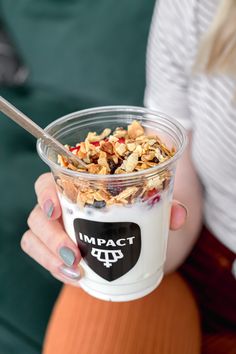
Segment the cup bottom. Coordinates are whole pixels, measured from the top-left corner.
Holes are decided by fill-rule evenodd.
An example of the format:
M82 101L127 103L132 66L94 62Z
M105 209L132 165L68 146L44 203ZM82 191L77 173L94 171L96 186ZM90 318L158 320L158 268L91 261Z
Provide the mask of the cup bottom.
M137 284L123 285L117 285L113 286L109 284L110 293L104 291L104 289L98 289L97 283L94 287L94 282L90 281L86 278L82 278L79 283L82 289L90 295L98 299L107 301L116 302L123 302L135 300L144 297L150 293L158 287L163 277L163 269L161 268L148 278L138 282Z

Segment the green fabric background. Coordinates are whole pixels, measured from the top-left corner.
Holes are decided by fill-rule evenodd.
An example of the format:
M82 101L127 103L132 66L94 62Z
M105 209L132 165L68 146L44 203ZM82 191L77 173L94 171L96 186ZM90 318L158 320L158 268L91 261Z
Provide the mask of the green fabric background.
M153 8L154 0L102 0L98 1L86 0L0 0L0 13L15 45L30 71L29 79L24 88L12 89L0 88L0 94L11 101L43 127L58 117L76 110L100 105L119 104L142 105L145 77L145 54L147 37ZM27 228L27 216L36 201L33 188L34 182L40 173L47 171L47 167L38 158L35 151L35 140L4 116L0 114L0 301L0 354L39 354L47 322L53 305L61 285L44 270L20 250L20 240L23 233Z
M1 0L3 17L7 19L6 24L21 54L31 73L30 84L37 88L42 86L86 100L90 99L96 104L142 104L145 75L144 71L146 42L154 0L101 0L97 1L83 0Z

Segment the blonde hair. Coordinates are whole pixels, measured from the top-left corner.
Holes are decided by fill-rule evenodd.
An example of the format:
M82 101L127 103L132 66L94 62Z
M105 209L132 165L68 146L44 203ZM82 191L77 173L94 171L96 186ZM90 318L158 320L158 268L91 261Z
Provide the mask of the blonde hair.
M236 0L221 0L220 4L215 17L209 29L208 33L204 36L200 45L199 51L194 68L194 70L203 71L208 74L223 74L236 76Z

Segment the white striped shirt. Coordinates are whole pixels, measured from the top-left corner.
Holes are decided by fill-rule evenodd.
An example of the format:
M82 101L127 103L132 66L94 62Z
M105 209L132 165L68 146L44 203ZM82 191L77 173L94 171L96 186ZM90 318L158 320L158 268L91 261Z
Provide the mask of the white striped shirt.
M176 118L188 129L193 131L192 157L198 174L204 187L204 210L205 224L225 246L236 253L236 104L234 100L236 89L236 81L226 76L207 76L202 74L192 75L192 69L196 56L200 39L206 32L215 15L220 0L159 0L154 12L148 44L147 59L147 83L145 95L145 105L150 108L162 111Z

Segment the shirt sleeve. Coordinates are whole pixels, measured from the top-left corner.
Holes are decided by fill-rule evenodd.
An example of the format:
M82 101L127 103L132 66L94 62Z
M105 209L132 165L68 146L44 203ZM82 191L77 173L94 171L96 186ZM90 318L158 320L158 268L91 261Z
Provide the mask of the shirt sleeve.
M188 103L188 86L189 76L187 68L188 56L188 33L186 23L184 23L184 12L187 11L182 1L176 0L159 0L156 4L151 25L147 49L146 72L146 85L144 103L148 108L160 111L171 116L176 119L189 131L192 125Z

